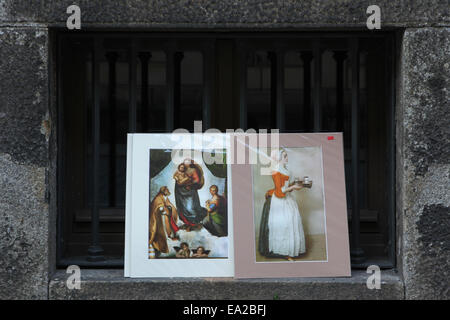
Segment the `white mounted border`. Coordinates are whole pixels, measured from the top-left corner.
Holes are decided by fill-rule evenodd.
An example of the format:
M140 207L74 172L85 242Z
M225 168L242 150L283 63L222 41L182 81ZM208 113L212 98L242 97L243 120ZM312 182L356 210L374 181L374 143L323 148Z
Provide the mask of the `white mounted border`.
M148 254L149 219L149 206L151 201L149 197L150 183L150 149L191 149L195 150L214 149L227 149L227 160L229 156L230 137L224 134L128 134L127 151L126 211L125 232L125 260L124 273L125 277L234 277L234 259L233 236L231 167L229 160L227 165L228 239L228 258L220 259L149 259Z

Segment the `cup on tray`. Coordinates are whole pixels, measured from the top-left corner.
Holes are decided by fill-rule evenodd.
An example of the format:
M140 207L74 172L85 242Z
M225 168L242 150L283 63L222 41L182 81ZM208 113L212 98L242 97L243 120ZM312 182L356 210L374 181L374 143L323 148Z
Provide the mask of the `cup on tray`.
M311 188L312 186L312 182L311 178L310 178L307 176L306 175L303 179L302 185L304 186L302 187Z

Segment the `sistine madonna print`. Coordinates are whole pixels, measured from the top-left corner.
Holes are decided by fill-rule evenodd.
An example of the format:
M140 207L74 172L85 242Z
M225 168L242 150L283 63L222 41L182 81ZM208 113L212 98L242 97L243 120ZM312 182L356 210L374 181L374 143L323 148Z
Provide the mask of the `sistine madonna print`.
M150 149L150 196L151 200L149 214L149 259L199 259L228 258L228 234L227 225L228 221L226 195L227 174L226 163L208 165L203 161L203 157L187 157L177 163L171 160L171 149ZM213 151L202 151L194 154L201 155L209 154ZM225 151L221 150L213 153L221 152L225 160Z

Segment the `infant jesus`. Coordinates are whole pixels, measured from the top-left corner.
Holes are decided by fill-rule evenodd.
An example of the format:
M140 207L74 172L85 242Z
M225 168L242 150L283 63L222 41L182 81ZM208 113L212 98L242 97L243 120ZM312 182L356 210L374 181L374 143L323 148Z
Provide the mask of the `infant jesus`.
M191 182L191 178L187 175L185 166L182 162L178 167L177 171L175 172L173 177L176 181L178 185L183 185L188 184Z

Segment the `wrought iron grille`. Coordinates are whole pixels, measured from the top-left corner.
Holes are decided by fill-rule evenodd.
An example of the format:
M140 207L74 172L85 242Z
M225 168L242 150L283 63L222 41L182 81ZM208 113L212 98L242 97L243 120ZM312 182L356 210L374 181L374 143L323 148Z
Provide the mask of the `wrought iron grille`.
M352 33L219 33L61 33L57 35L58 128L58 265L63 266L76 263L81 266L108 267L123 267L126 132L170 132L179 127L193 130L193 120L203 120L203 128L278 128L283 132L344 132L344 144L352 265L356 269L374 263L386 268L395 266L394 108L395 96L395 36L390 33Z

